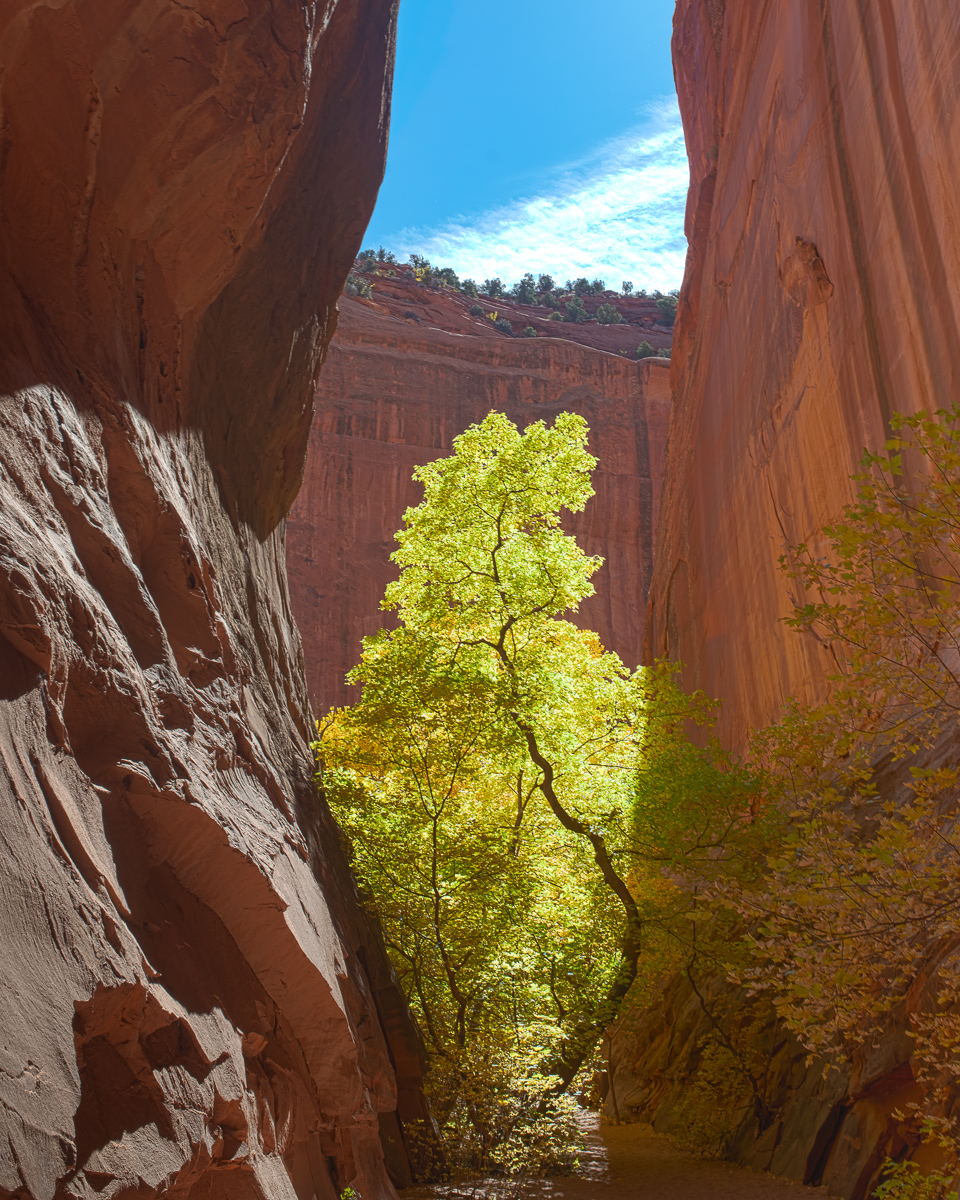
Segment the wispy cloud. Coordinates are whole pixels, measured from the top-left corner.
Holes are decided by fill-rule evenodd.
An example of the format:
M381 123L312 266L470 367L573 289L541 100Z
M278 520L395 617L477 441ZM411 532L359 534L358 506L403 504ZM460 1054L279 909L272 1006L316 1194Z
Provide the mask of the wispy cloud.
M643 126L601 146L589 159L563 167L540 193L473 217L460 217L440 227L401 230L389 240L391 247L405 257L412 252L423 254L436 264L453 266L462 277L484 278L497 275L510 283L526 271L547 271L561 280L577 276L602 277L614 288L626 277L638 286L666 290L680 285L686 248L683 232L683 216L689 177L680 119L675 99L656 106Z

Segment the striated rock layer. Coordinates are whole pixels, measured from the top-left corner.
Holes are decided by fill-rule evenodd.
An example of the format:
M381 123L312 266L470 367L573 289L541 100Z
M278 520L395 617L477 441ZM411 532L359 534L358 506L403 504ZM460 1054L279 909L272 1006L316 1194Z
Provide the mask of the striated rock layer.
M284 575L283 516L299 484L316 376L333 323L332 307L358 246L382 172L392 60L394 0L211 1L197 8L167 0L0 4L2 115L0 159L0 1055L0 1196L326 1198L353 1184L366 1200L392 1194L383 1154L399 1182L408 1176L396 1112L399 1094L410 1112L419 1104L417 1046L380 944L362 919L332 824L311 790L306 693Z
M588 345L609 336L609 327L577 326L582 345L557 337L509 338L467 315L470 300L398 281L375 285L374 301L341 299L339 325L320 382L303 487L289 516L287 550L292 606L303 636L308 691L319 711L349 700L343 674L359 659L361 637L374 632L388 618L378 609L386 583L397 574L389 558L405 509L423 497L411 478L414 467L449 452L453 437L497 408L521 425L566 410L580 412L592 427L591 448L601 462L594 479L596 495L569 524L588 553L602 555L607 562L595 578L597 595L582 604L579 619L633 667L640 658L644 598L649 586L669 403L669 363L662 358L634 362Z
M882 445L892 412L936 408L956 401L960 367L957 307L960 257L960 19L952 0L818 0L678 1L674 29L675 70L692 168L686 230L690 244L673 352L675 402L649 611L647 652L684 661L687 682L723 699L722 737L737 748L749 727L769 723L789 694L808 701L822 695L827 664L814 639L805 640L780 623L792 605L777 559L790 544L810 542L851 497L850 481L863 448ZM915 1092L902 1013L876 1050L825 1081L790 1046L777 1046L771 1076L789 1099L737 1153L755 1166L823 1183L829 1191L857 1199L870 1194L884 1153L913 1155L917 1134L891 1114ZM711 1028L689 987L674 982L651 1010L628 1018L615 1037L614 1058L621 1105L666 1126L698 1059L698 1042Z
M849 480L864 448L883 445L891 412L941 407L956 401L960 379L960 167L960 18L952 1L753 0L736 6L721 0L680 0L675 17L674 63L692 171L686 225L690 245L673 350L675 408L650 613L649 654L667 654L688 664L688 680L724 700L723 733L736 746L749 726L767 723L789 694L811 699L821 691L825 662L812 639L805 642L778 622L791 608L777 559L788 545L811 540L851 497Z

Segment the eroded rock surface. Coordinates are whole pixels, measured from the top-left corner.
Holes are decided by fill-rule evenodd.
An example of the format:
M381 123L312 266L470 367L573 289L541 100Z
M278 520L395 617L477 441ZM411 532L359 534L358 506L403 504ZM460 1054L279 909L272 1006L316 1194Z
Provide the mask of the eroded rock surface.
M285 588L282 518L298 486L317 371L332 325L332 307L358 245L382 173L395 16L392 0L275 3L70 0L0 6L2 105L0 200L0 1189L0 1196L334 1197L350 1183L368 1200L391 1195L383 1148L398 1181L405 1175L392 1050L404 1067L408 1105L417 1106L417 1048L378 940L362 919L331 821L313 795L300 647Z
M450 451L452 438L496 408L521 425L568 410L583 414L592 430L591 448L601 461L594 477L596 496L568 523L588 553L602 555L607 562L595 578L597 594L582 605L578 619L632 667L639 661L643 635L643 610L650 579L669 406L669 362L664 359L629 360L615 352L616 339L623 341L625 326L560 326L578 337L552 336L516 338L501 335L484 319L469 316L469 299L399 280L376 280L373 301L341 299L339 324L319 385L303 487L289 515L287 549L292 605L303 636L308 691L318 711L348 701L343 675L359 658L361 639L390 619L378 609L385 585L397 572L389 557L406 508L422 499L422 489L411 481L413 468ZM638 320L652 321L653 302L637 302ZM634 348L642 334L631 324L625 338ZM669 342L668 330L650 335ZM497 310L513 315L516 305Z
M960 21L952 1L849 3L845 0L758 0L736 5L720 0L680 0L675 17L674 60L691 168L686 227L690 245L674 343L675 408L650 613L649 654L667 654L688 664L688 681L724 700L722 733L730 745L740 744L747 728L768 723L789 694L810 700L821 692L826 662L813 639L803 640L779 622L791 609L787 582L778 569L778 556L790 545L810 540L851 498L850 479L864 448L883 445L891 413L952 404L960 382L958 303L960 276L960 125L954 118L960 99Z
M883 445L892 413L953 404L960 375L957 299L960 276L960 123L960 20L950 0L851 2L680 0L675 18L674 62L691 166L687 229L690 245L673 349L674 408L650 603L647 652L684 661L687 683L724 700L720 734L732 749L742 745L748 728L769 723L790 694L806 701L822 696L829 664L814 638L802 638L781 623L792 601L777 559L791 544L816 543L819 531L853 497L849 480L864 448ZM735 1151L743 1162L825 1185L828 1191L860 1200L873 1189L884 1153L917 1156L917 1131L894 1115L898 1106L917 1095L902 1010L876 1045L839 1073L806 1068L797 1047L778 1042L770 1080L775 1108L743 1135ZM629 1016L614 1038L614 1065L620 1103L669 1129L711 1024L686 982L673 981L650 1009ZM927 980L918 980L910 1003L922 1003Z

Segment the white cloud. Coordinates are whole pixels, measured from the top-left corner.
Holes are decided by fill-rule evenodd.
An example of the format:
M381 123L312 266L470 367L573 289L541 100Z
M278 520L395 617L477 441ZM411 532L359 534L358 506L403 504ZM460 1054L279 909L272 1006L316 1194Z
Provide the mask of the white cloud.
M461 217L435 228L404 229L389 239L389 244L404 258L412 252L423 254L437 265L450 265L462 276L479 280L496 275L510 283L527 271L552 273L559 281L580 276L603 277L610 286L618 288L622 279L632 279L637 287L668 289L681 284L686 247L683 232L683 218L689 174L679 113L674 99L655 106L646 125L601 146L589 159L561 168L553 184L538 194L470 218Z

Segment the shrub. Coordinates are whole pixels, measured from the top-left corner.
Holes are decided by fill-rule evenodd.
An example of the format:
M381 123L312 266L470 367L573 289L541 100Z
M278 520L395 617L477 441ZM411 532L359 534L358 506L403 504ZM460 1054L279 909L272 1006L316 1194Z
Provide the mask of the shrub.
M524 328L523 332L523 336L528 337L537 337L537 330L532 326L529 325Z
M476 282L471 278L467 278L462 281L460 285L460 290L465 294L474 297L478 296L478 290Z
M542 294L541 300L544 306L551 309L559 309L559 302L553 294L549 292Z
M482 317L484 314L482 307L478 304L472 304L469 310L471 315L475 317Z
M512 1050L495 1044L469 1048L452 1057L434 1059L426 1084L430 1107L440 1126L446 1158L446 1172L454 1183L481 1175L534 1178L572 1174L583 1146L574 1097L555 1093L556 1078L538 1073L536 1052L527 1047Z
M556 286L553 277L548 274L539 274L537 281L537 291L542 294L552 292Z
M649 342L645 340L640 343L635 354L637 359L642 359L656 356L657 353Z
M412 264L416 271L427 269L431 269L431 265L429 261L426 257L413 253L409 257L409 262Z
M565 307L567 311L566 321L574 323L581 323L589 319L589 314L586 309L580 296L576 296L573 300L567 302Z
M656 356L662 358L670 360L671 356L671 347L665 347L657 350Z
M360 275L351 273L348 277L343 289L343 294L349 297L356 297L369 298L372 294L372 285L369 280Z
M612 305L604 303L598 306L596 316L599 323L604 325L617 324L621 323L623 319L621 313Z
M498 276L493 278L484 280L482 289L484 294L493 298L502 297L504 294L504 288L501 280Z
M493 321L494 326L502 332L507 334L511 334L514 332L510 321L505 318L498 318Z
M562 321L564 316L558 311L553 311L550 315L550 321Z
M917 1163L910 1161L896 1162L887 1157L884 1162L884 1180L873 1193L874 1200L957 1200L957 1192L952 1188L953 1172L935 1170L926 1175L922 1174Z

